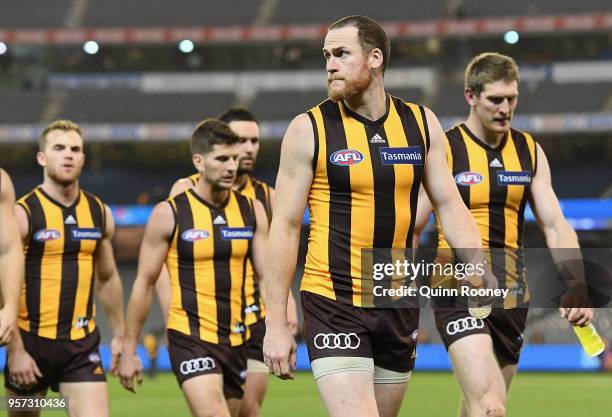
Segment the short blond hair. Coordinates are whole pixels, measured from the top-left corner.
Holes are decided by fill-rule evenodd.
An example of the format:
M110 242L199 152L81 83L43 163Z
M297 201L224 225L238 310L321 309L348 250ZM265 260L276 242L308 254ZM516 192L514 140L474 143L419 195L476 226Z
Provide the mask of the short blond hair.
M65 131L63 132L76 131L83 140L83 135L81 127L76 123L70 120L56 120L48 125L41 133L39 139L39 150L43 152L47 144L47 136L51 131L56 130Z
M478 55L471 60L466 69L465 74L465 88L469 88L477 97L483 91L485 84L492 83L501 80L506 82L519 81L519 69L514 59L508 56L494 52L487 52Z

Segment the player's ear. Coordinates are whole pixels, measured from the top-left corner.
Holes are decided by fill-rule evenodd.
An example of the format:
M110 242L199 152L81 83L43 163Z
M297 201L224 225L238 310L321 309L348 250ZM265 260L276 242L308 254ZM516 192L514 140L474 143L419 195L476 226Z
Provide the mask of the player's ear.
M374 70L377 69L382 69L384 58L382 52L379 48L375 48L369 53L369 57L368 57L370 68Z
M476 95L472 89L468 87L466 87L464 91L464 96L466 100L470 106L474 106L476 103L477 96Z
M36 159L39 165L43 167L47 166L46 165L46 156L43 151L38 151L36 155Z
M204 170L204 156L201 154L197 153L192 155L192 161L194 166L198 172L203 172Z

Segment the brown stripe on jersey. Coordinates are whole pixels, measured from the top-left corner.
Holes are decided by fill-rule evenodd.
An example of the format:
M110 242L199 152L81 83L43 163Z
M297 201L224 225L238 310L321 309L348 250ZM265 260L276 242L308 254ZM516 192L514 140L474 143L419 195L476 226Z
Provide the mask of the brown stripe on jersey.
M94 227L100 227L102 235L105 236L106 226L106 210L103 203L97 198L86 192L85 193L94 222ZM94 317L94 288L95 280L91 279L86 313L89 318ZM100 241L96 241L96 254ZM101 224L97 224L97 219L101 219Z
M242 218L245 224L254 224L256 229L256 217L254 212L254 208L246 198L238 197L237 195L237 201ZM250 240L248 244L248 249L247 256L245 256L243 264L243 276L242 309L242 321L244 322L245 315L244 311L247 306L246 297L244 290L247 281L246 277L247 265L252 257L252 240ZM255 305L261 306L261 299L260 290L257 280L254 283L254 292L253 296ZM254 313L258 321L262 319L262 313L261 308ZM255 276L252 277L255 281ZM246 331L243 335L246 336ZM255 234L255 229L253 231Z
M194 219L188 196L184 193L179 195L174 199L176 206L176 212L177 230L178 238L176 239L179 264L178 272L181 291L181 301L183 310L187 313L189 324L190 335L196 337L200 338L200 325L198 315L198 306L196 294L196 287L194 265L194 242L182 239L180 235L181 231L189 230L194 228Z
M271 206L269 196L269 191L267 188L267 184L265 185L257 180L253 180L253 185L255 189L255 198L260 201L263 205L265 209L267 218L269 223L271 222L272 214L271 210Z
M423 106L419 106L420 113L423 121L425 133L425 150L428 151L430 147L430 137L425 109Z
M315 118L312 112L313 111L308 111L307 114L311 122L313 130L314 138L314 150L312 163L313 175L314 176L316 169L318 159L319 147L319 137L318 130Z
M79 276L78 259L78 254L81 249L80 241L71 239L71 229L75 226L72 224L67 224L64 222L64 249L62 257L62 273L60 295L60 303L58 315L58 322L57 337L63 339L69 338L72 325L73 314L75 307L77 288ZM76 219L75 205L69 208L62 208L62 216L65 221L68 216L72 216ZM78 199L82 197L80 193Z
M468 171L470 171L470 163L466 145L464 141L459 127L457 126L447 132L447 136L452 156L452 173L453 177L457 174ZM458 189L462 199L467 207L470 208L470 186L462 186L458 185Z
M524 252L522 249L523 245L524 219L525 206L529 196L532 194L530 186L524 193L519 206L518 229L518 234L517 244L519 248L516 261L516 266L518 285L525 289L522 293L517 294L517 305L521 305L526 301L527 295L527 288L525 275L524 273L525 269ZM513 131L513 137L522 171L532 171L532 181L537 168L537 156L535 143L532 138L519 131Z
M213 227L213 231L214 253L213 257L214 273L218 329L218 339L220 344L230 344L229 336L231 331L232 321L230 305L231 301L231 276L229 263L231 258L232 249L231 240L222 240L221 227ZM219 215L227 219L225 207L219 208L211 208L211 216L214 220Z
M38 334L40 322L41 269L41 259L44 253L45 243L32 239L30 235L27 242L25 270L26 302L30 333ZM32 193L23 201L22 206L27 206L27 211L29 215L29 225L30 231L37 230L46 229L46 218L40 201L35 193Z
M344 166L337 166L332 163L330 157L334 152L348 148L343 122L338 105L332 101L326 101L320 106L327 138L327 149L326 160L330 197L329 208L328 255L329 269L336 299L352 304L352 289L342 282L351 276L351 237L349 232L351 228L352 195L349 169ZM330 239L333 228L344 232L334 234L334 239Z

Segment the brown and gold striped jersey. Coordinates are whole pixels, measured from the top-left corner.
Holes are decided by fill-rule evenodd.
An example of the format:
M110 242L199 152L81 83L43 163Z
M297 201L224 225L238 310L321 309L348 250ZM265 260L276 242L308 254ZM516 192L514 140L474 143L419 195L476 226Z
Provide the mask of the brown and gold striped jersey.
M528 296L524 280L524 258L521 250L524 225L524 215L526 203L530 195L530 186L537 169L536 141L528 134L511 128L497 148L492 148L474 136L464 123L447 131L447 141L446 145L448 162L462 199L475 219L481 235L483 247L492 249L490 255L494 274L498 278L501 288L510 288L516 297L506 297L505 306L510 308L527 300ZM448 248L450 244L445 240L438 220L437 224L439 248Z
M249 268L252 238L257 227L252 200L236 192L230 192L226 203L218 207L211 206L191 189L168 200L175 214L176 221L166 262L171 278L171 299L168 323L168 328L217 344L240 345L249 338L249 330L245 322L244 304L244 286L248 275L254 272Z
M307 112L314 128L315 144L313 164L314 176L308 198L308 206L311 220L308 250L301 289L356 306L368 305L362 297L367 292L362 287L361 249L372 248L411 248L419 188L429 145L429 135L424 108L387 95L387 111L379 120L371 121L353 112L341 102L325 101Z
M250 325L265 318L265 305L262 298L259 284L255 278L250 260L247 265L248 271L245 284L245 301L246 299L245 312L246 315L245 324ZM269 223L271 222L272 210L270 195L270 185L247 174L247 180L243 186L236 191L253 200L258 200L263 204ZM200 174L193 174L187 178L192 182L194 187L198 182Z
M20 328L44 338L72 340L81 339L95 330L94 282L95 258L98 245L104 234L106 223L105 206L99 198L80 189L78 199L69 208L56 201L40 187L35 189L18 201L19 205L25 209L29 223L29 233L24 247L25 257L25 281L22 291L18 323Z

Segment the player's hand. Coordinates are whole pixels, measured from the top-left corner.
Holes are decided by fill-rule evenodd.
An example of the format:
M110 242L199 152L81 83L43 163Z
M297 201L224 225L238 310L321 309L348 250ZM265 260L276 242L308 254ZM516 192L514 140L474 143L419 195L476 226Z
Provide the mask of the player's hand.
M287 307L287 319L290 330L292 335L297 337L298 331L298 321L297 306L294 297L290 292Z
M592 321L593 315L593 308L566 308L562 307L559 308L560 312L562 318L566 318L572 325L582 326L581 327L588 325Z
M119 367L118 371L120 382L125 389L135 393L134 376L139 386L143 381L143 368L140 359L136 353L131 354L127 354L124 352L121 356L119 362Z
M296 358L297 346L294 338L291 332L288 322L276 323L270 321L266 318L266 334L264 340L264 360L269 370L281 379L294 379L292 371L296 366Z
M39 378L42 377L42 374L33 358L22 348L18 348L14 349L10 349L7 357L9 373L9 377L11 381L20 387L28 388L36 384Z
M110 373L114 376L118 376L120 358L122 354L123 346L123 336L115 336L112 340L110 345L112 357L111 358Z
M0 311L0 346L8 345L12 339L13 335L16 331L17 327L17 317L15 313L12 309L2 308Z

